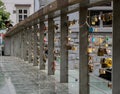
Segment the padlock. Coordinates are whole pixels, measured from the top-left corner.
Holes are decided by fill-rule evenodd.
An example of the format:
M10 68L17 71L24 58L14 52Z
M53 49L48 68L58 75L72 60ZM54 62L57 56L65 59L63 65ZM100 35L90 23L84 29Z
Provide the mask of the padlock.
M75 51L77 50L77 47L73 46L72 45L72 50Z
M66 44L67 50L72 50L72 45L71 44L67 44L67 46Z
M112 83L110 82L108 82L108 87L112 89Z
M99 73L102 74L106 74L106 73L105 69L99 69Z

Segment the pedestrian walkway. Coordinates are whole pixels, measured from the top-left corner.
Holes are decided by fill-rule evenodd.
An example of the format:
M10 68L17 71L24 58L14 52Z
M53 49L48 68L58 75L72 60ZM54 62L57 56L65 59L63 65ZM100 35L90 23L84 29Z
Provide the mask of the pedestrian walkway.
M47 76L47 74L39 70L38 69L37 67L33 67L33 66L18 59L14 57L3 57L1 58L0 67L0 94L69 94L68 91L68 90L64 83L63 85L62 83L56 82L54 78L50 76Z
M59 83L59 70L56 70L56 72L54 76L48 76L46 72L48 71L40 71L38 67L32 66L32 64L23 61L17 58L13 57L0 57L0 94L80 94L78 93L79 89L79 81L75 80L76 77L78 77L78 75L79 72L75 70L70 70L69 73L69 83ZM102 80L97 80L92 78L90 81L96 86L97 86L102 89L103 89L103 92L98 91L97 89L92 87L90 88L91 92L90 94L112 94L110 88L107 88L107 84L102 82ZM76 78L78 79L80 78Z

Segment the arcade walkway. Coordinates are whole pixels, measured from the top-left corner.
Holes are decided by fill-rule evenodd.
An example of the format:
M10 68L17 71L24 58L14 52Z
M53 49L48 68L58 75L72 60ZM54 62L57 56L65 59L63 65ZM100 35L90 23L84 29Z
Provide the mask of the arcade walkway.
M55 76L48 76L45 71L41 71L37 68L39 67L32 66L32 64L27 63L17 58L13 57L0 57L0 94L79 94L78 91L79 87L77 80L76 82L73 76L78 75L78 73L74 71L70 71L71 74L69 84L61 83L59 83L58 79L57 79L59 75L59 71L57 69ZM94 82L94 85L99 86L99 88L103 89L105 93L99 92L95 89L91 88L91 93L89 94L111 94L111 89L109 88L107 88L107 84L102 82L103 81L97 80L94 77L93 79L92 77L91 82Z

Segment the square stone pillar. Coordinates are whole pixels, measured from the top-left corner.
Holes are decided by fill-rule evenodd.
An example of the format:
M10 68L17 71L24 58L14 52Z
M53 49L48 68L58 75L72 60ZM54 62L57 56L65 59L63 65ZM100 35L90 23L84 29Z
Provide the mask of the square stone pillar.
M45 70L45 64L43 60L44 54L43 52L44 48L44 37L45 25L43 20L44 20L44 16L42 20L41 18L40 23L40 70Z
M4 48L5 46L4 50L4 54L8 56L12 55L11 54L11 37L5 37L4 40L5 41Z
M28 58L29 63L31 63L31 59L32 55L31 57L32 51L32 29L33 31L32 26L30 26L29 29L28 39L29 45L28 50L29 48L28 53L29 57Z
M79 14L80 18L79 17L80 28L79 39L80 43L78 44L80 44L79 48L80 46L79 51L80 49L79 56L80 61L79 66L79 94L89 94L89 79L88 64L88 55L87 51L88 47L88 27L85 23L87 18L87 9L88 11L87 7L80 7L79 13L81 14Z
M112 94L120 94L120 0L113 0L113 65L112 78L113 86L113 90Z
M68 17L66 11L67 13L68 9L62 9L61 12L61 48L60 52L61 50L60 56L60 60L61 58L60 63L60 82L63 83L68 83L68 49L67 48L68 40L67 36L68 38Z
M28 30L29 29L25 28L24 34L23 38L24 36L24 60L27 61L27 49L28 51L27 47L28 35Z
M22 36L23 44L23 58L26 62L26 37L27 33L26 35L26 29L24 28Z
M24 31L22 29L21 36L22 45L21 48L21 57L24 61Z
M34 66L38 66L37 57L37 33L38 27L36 23L34 26L34 60L33 64Z
M50 14L48 17L48 75L54 75L55 72L54 67L55 67L54 64L54 22L53 18L51 18Z

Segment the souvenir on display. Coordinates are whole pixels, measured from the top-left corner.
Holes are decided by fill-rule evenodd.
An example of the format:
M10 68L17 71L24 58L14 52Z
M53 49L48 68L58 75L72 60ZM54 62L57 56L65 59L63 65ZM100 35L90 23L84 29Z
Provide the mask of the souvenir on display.
M105 63L109 69L110 68L112 67L112 58L106 58Z
M78 48L74 46L73 45L71 50L76 51L77 49Z
M110 82L108 82L108 87L112 89L112 83Z
M98 56L104 56L104 54L107 54L106 48L98 48L98 53L97 51Z
M102 58L100 62L101 63L101 67L104 68L108 67L107 66L105 63L105 58Z
M105 69L99 69L99 73L102 74L106 74L106 73Z
M105 21L105 15L103 15L105 14L101 15L101 18L104 23Z
M92 53L93 51L92 47L89 47L88 49L88 53Z
M94 28L93 27L89 27L89 32L94 32Z
M39 59L37 59L37 63L40 63Z
M72 50L72 45L71 44L67 44L66 46L68 50Z
M96 14L94 17L95 22L98 22L98 18Z
M88 65L89 72L93 72L94 67L93 63L92 58L93 57L89 56L89 60Z
M93 64L88 64L88 66L89 72L93 72L94 67Z
M47 59L45 55L44 54L43 59L43 60L45 64Z
M111 68L112 66L112 60L113 59L109 58L104 59L106 58L102 58L100 62L103 69L104 68Z

